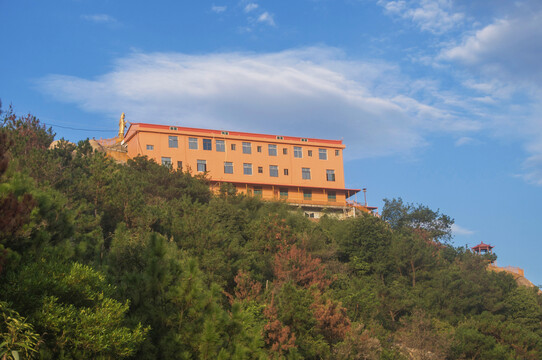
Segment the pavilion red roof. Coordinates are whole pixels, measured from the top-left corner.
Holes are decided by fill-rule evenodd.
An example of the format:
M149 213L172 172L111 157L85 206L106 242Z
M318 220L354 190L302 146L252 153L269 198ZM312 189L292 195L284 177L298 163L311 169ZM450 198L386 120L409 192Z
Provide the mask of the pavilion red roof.
M491 249L495 247L494 246L481 242L481 243L473 247L470 248L473 250Z

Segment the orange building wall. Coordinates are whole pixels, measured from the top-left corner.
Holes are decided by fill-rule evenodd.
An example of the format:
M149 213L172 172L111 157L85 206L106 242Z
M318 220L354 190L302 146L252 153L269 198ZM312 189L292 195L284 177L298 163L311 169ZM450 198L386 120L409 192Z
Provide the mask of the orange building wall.
M288 187L288 201L302 203L337 205L344 205L346 200L346 192L344 188L343 155L344 146L340 140L330 140L308 139L304 141L298 138L284 136L281 140L274 135L270 135L230 132L226 135L220 131L177 127L173 130L168 126L145 124L132 124L125 137L129 157L145 155L160 163L163 156L171 158L173 168L177 168L178 161L182 161L183 171L190 170L193 174L197 173L197 160L206 160L207 170L212 181L235 183L238 190L245 192L250 191L255 187L262 186L264 199L278 199L281 187ZM271 157L268 153L268 144L277 144L277 155ZM252 175L245 175L243 171L243 163L252 163ZM278 165L278 177L271 177L269 173L269 165ZM198 138L198 149L189 149L189 137ZM225 152L216 151L216 139L225 141ZM233 162L233 174L224 173L224 162ZM311 180L302 179L302 168L311 168ZM203 139L212 139L212 150L203 150ZM335 171L335 181L327 181L325 172L329 169ZM307 201L303 196L304 188L312 188L312 199ZM178 148L169 147L169 136L177 136ZM243 153L243 142L251 142L251 154ZM302 147L302 158L294 158L294 146ZM336 202L329 202L326 194L330 191L336 191ZM319 160L319 149L327 149L327 160ZM153 145L153 150L147 150L147 145ZM258 173L258 167L263 167L263 173ZM284 169L288 169L288 175L284 175ZM261 152L257 151L257 146L261 146ZM309 150L312 150L312 156L308 156ZM230 147L235 144L235 151ZM287 153L283 153L284 148Z

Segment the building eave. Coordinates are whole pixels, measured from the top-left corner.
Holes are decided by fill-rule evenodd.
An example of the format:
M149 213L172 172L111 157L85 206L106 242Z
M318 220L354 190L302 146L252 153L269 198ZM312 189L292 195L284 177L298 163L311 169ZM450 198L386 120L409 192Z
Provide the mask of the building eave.
M283 184L263 182L236 181L225 179L209 179L210 182L220 183L243 184L243 185L270 186L278 188L282 187L285 188L291 188L314 189L318 189L334 191L343 191L348 193L352 196L357 193L361 191L361 189L351 189L339 187L328 187L305 185Z
M148 131L148 132L168 134L172 135L179 134L190 134L214 138L238 140L253 140L257 139L263 142L289 143L293 143L301 145L311 145L316 146L321 145L340 149L344 149L345 147L341 140L296 137L279 135L265 134L244 132L232 131L216 130L197 128L142 123L131 123L127 133L126 142L130 141L133 136L138 132ZM131 135L130 132L133 126L137 127Z

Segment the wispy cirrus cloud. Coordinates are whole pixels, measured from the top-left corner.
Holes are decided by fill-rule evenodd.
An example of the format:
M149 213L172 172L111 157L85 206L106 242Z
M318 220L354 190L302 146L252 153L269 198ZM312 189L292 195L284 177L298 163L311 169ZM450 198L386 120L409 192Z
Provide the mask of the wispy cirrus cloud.
M262 13L258 18L257 21L261 23L265 23L271 26L275 26L275 21L274 23L273 15L266 11L267 12Z
M262 25L267 25L275 28L276 24L274 18L275 15L261 7L258 3L252 1L242 0L239 3L239 4L246 16L248 22L248 26L242 28L243 32L252 32L257 26Z
M113 70L92 79L61 75L50 75L37 82L44 93L52 95L59 100L76 104L86 111L103 114L113 119L125 111L130 122L152 122L201 127L339 139L343 138L348 147L347 158L358 158L408 152L426 144L426 135L435 132L450 133L466 131L476 127L474 123L455 118L436 104L427 104L405 95L411 82L393 65L349 60L336 48L314 47L262 54L242 53L215 53L204 55L190 55L175 53L136 53L116 61Z
M473 143L475 140L471 137L463 136L456 140L455 145L455 146L460 147L458 146L463 146L467 144Z
M210 10L218 14L225 12L227 10L227 6L221 6L213 5Z
M450 30L455 27L464 20L465 16L463 13L454 11L452 0L416 0L412 1L400 0L378 0L378 4L383 7L388 14L412 21L415 24L422 30L431 32L436 34L440 34Z
M85 15L81 15L81 18L88 21L96 23L113 24L115 24L119 22L113 17L109 15L105 14L87 14Z
M452 233L455 235L461 235L466 236L473 235L475 232L466 228L460 226L454 223L453 225L452 223Z
M475 31L468 32L459 40L444 47L436 57L437 61L446 64L453 64L456 70L462 68L463 75L469 79L463 82L466 87L475 90L481 95L474 99L493 107L492 120L490 124L497 135L508 138L514 137L522 141L527 155L523 165L522 177L528 182L542 186L542 115L542 89L542 42L533 40L542 38L542 3L533 0L517 1L510 8L506 16L496 19Z
M244 8L244 12L248 13L254 10L256 10L259 6L258 4L254 3L248 3Z

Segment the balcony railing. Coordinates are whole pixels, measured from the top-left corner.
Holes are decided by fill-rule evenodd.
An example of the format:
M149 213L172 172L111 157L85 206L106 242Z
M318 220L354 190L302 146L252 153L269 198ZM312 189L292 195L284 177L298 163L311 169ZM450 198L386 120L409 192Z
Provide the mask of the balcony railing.
M268 196L270 195L265 196L257 195L255 196L259 196L264 200L281 200L285 201L289 203L298 204L314 205L329 206L342 206L342 207L346 206L346 202L336 201L327 201L307 199L303 197L289 196L287 198L281 197L278 194L274 196Z

